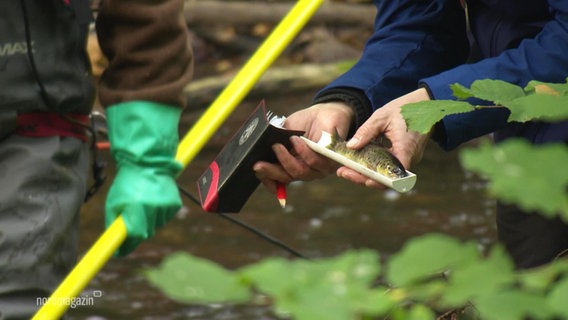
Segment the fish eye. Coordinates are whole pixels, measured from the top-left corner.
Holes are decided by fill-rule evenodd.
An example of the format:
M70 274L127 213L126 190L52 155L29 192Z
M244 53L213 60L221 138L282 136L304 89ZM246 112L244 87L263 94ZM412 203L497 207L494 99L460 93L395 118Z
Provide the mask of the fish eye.
M401 168L395 167L393 169L392 167L392 172L398 175L400 175L402 172Z

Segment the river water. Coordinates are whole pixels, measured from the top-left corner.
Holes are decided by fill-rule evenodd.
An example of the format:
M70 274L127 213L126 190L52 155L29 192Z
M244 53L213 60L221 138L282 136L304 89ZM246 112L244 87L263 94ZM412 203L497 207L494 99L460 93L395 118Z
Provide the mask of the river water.
M237 217L285 243L309 258L333 256L352 248L370 248L379 251L385 258L397 251L411 238L433 232L449 234L458 238L478 241L481 247L493 244L497 236L494 224L494 201L486 196L486 185L482 180L461 168L458 161L458 150L446 153L433 143L428 148L421 163L411 170L419 176L416 186L410 193L401 194L391 191L379 191L353 185L334 176L322 180L290 184L288 191L288 207L282 210L273 195L259 186ZM67 312L70 319L100 320L105 319L212 319L237 320L275 319L267 307L214 305L206 306L190 306L173 302L151 286L140 274L141 269L158 265L165 256L178 251L184 251L200 257L209 259L232 269L273 256L291 257L289 253L276 246L214 214L206 213L188 199L184 199L187 210L158 232L154 238L143 243L129 257L110 260L90 283L83 295L93 297L87 306L79 306ZM218 152L258 103L255 98L242 103L188 167L179 179L180 184L197 196L195 182ZM80 251L85 252L103 231L104 198L114 172L114 165L108 154L103 154L108 163L107 173L109 181L82 209ZM301 94L294 97L274 97L266 102L276 113L284 115L309 104L310 95ZM200 112L185 112L180 134L185 134Z

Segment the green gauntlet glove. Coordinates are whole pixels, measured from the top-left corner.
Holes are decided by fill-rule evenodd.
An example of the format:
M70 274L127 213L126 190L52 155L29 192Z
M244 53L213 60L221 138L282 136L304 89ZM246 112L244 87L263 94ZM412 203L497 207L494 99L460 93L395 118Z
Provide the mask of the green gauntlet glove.
M154 235L155 227L161 227L174 217L182 204L175 179L183 167L175 159L178 142L178 125L182 109L156 103L144 101L131 101L107 107L108 130L112 154L117 163L118 171L107 196L105 212L105 223L106 227L113 223L117 216L122 214L128 233L127 238L116 254L120 256L126 255L135 249L138 244Z

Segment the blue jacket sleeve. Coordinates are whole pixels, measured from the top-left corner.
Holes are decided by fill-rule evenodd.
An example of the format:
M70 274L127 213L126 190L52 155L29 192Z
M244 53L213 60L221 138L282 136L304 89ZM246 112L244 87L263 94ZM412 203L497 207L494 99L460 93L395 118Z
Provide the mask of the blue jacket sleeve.
M480 79L498 79L524 86L531 80L538 80L548 82L564 82L568 74L568 2L560 0L549 0L548 3L555 17L545 24L542 30L533 38L523 40L518 47L504 51L497 56L485 59L473 64L466 64L421 80L428 88L433 98L438 99L454 99L449 86L455 82L469 87L473 81ZM449 116L443 120L443 129L445 135L439 143L446 149L450 149L470 139L502 128L506 123L509 111L483 110L475 113Z
M465 61L468 51L463 10L457 0L435 0L427 1L405 0L374 0L377 10L374 26L374 34L367 42L361 57L351 69L331 83L316 95L316 101L322 102L322 98L332 93L343 95L348 92L356 92L355 97L359 96L366 100L361 103L367 110L356 110L357 127L361 125L373 111L395 98L416 89L418 85L418 80L451 68Z

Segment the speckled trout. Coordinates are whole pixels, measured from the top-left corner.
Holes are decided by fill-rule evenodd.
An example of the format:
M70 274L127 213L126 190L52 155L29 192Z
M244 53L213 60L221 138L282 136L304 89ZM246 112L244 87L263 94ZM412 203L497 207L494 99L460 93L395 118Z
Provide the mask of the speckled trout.
M330 143L327 148L351 160L379 173L392 179L402 178L407 176L407 173L401 162L384 147L376 143L372 142L360 149L354 150L346 147L346 141L340 139L338 135L334 134Z

